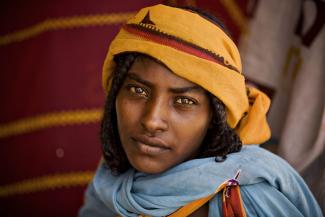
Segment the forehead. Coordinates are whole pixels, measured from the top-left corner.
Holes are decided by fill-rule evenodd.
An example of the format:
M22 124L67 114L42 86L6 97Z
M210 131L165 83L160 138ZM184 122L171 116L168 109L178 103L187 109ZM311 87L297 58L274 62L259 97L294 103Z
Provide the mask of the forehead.
M175 74L166 66L162 63L150 57L144 56L138 56L128 72L134 74L146 80L156 83L162 83L167 84L171 86L181 86L179 87L186 86L198 86L198 85L190 81Z

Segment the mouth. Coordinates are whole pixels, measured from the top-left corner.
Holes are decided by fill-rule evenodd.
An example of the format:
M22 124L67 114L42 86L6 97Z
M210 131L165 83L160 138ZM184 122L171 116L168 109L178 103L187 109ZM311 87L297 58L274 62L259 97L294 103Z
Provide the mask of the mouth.
M150 137L143 135L138 135L130 138L135 142L138 150L143 153L153 155L161 154L162 153L170 150L170 148L167 143L159 138L155 137Z

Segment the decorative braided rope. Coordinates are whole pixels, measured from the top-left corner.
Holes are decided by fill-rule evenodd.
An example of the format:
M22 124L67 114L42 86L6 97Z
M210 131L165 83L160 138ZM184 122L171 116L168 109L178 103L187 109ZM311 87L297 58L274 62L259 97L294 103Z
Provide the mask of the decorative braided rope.
M0 123L0 139L2 138L31 132L46 128L61 126L74 125L83 124L96 123L100 121L102 117L102 108L95 108L93 109L88 109L68 111L61 111L43 114L37 115L39 116L29 117L23 118L12 122L6 123Z
M65 29L70 29L84 27L98 26L111 25L123 23L127 21L135 12L128 12L126 13L113 13L107 14L89 15L68 17L47 19L34 25L18 31L4 35L0 36L0 46L7 45L11 43L18 42L34 37L42 33L49 31Z
M64 187L66 188L87 185L91 180L95 172L87 171L81 172L75 172L49 175L21 181L16 183L0 186L0 197L6 197L19 194L23 194L36 192L40 191L51 190Z

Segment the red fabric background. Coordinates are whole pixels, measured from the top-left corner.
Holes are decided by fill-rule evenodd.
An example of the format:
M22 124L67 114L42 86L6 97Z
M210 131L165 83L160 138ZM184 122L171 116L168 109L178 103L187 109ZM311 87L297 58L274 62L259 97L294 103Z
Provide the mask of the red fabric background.
M86 27L48 31L22 41L0 46L0 63L1 67L0 96L1 101L0 124L4 125L18 119L56 111L95 108L99 108L103 106L105 96L101 86L101 69L109 43L118 30L119 25L104 25L106 26ZM95 170L101 155L99 137L99 123L47 128L23 134L0 138L0 169L1 173L0 186L6 185L20 181L51 174ZM134 12L144 6L162 2L157 0L126 1L95 1L85 0L81 1L71 0L67 1L59 0L50 2L37 0L25 2L14 0L1 3L0 15L1 23L0 36L29 27L49 18L55 18L118 12ZM52 189L4 197L0 197L0 216L77 216L77 211L82 203L85 186ZM207 0L190 1L216 14L226 23L237 42L240 31L224 8L218 1ZM237 1L244 12L247 1ZM64 151L64 157L58 157L56 153L59 149ZM177 1L181 5L186 5L189 1Z

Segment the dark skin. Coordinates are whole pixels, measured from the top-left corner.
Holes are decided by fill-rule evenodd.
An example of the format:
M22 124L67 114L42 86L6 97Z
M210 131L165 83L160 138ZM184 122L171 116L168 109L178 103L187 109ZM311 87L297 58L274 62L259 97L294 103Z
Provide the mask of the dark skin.
M103 153L107 166L117 175L122 173L133 167L141 171L141 167L137 168L134 163L130 159L132 152L136 153L139 151L128 151L129 153L125 150L126 146L132 147L132 142L136 147L135 141L129 141L129 145L123 143L120 139L120 133L126 129L116 122L117 114L116 97L120 92L121 84L125 85L125 76L129 71L137 54L130 52L131 53L120 54L114 57L114 61L118 64L114 73L112 87L105 106L105 111L101 131L101 138L103 146ZM195 144L202 144L199 151L195 146L191 152L178 156L176 164L193 158L214 157L216 162L221 162L225 160L227 154L240 151L242 145L240 140L233 129L228 126L226 122L226 116L225 107L221 101L212 95L208 93L210 104L212 116L208 130L203 141ZM164 167L172 167L175 162L170 165L163 166L156 161L156 168L155 165L155 157L149 157L150 153L155 152L159 152L159 148L145 147L144 149L146 153L144 156L152 163L149 168L143 163L140 162L141 157L138 157L140 164L138 166L142 164L148 172L158 173L159 169L164 172ZM198 14L218 26L226 32L223 26L218 19L206 13L195 8L184 8ZM141 135L144 131L146 136L151 136L160 138L161 135L166 135L164 131L154 131L155 133L146 130L145 124L141 124L134 132ZM189 216L196 217L208 216L208 204L206 204L195 212ZM134 110L132 109L125 109L125 115ZM131 120L123 117L126 123ZM190 123L193 127L196 124ZM137 89L132 88L133 92ZM141 88L137 90L141 92ZM156 74L158 78L160 76ZM150 143L156 143L151 141ZM131 90L129 85L129 90Z
M135 59L140 56L147 56L147 55L135 52L125 52L114 56L114 62L116 63L116 67L112 73L112 82L110 90L105 103L104 115L101 126L101 138L103 154L106 164L115 175L121 174L128 170L132 166L129 161L123 148L119 136L115 104L118 93L125 80L129 70L133 64ZM215 96L208 92L207 94L210 101L212 112L212 120L210 121L210 125L203 141L198 154L195 158L215 157L215 162L221 162L225 161L228 154L240 151L242 144L234 129L228 126L227 121L227 117L225 105ZM186 7L185 9L198 14L221 28L227 33L225 29L218 19L207 13L196 8Z
M139 171L147 173L160 173L182 162L196 157L199 149L210 123L212 114L210 103L205 91L197 85L174 74L168 68L149 58L143 57L139 57L132 66L128 73L127 77L118 93L116 101L116 108L119 134L123 148L132 166ZM191 214L190 217L208 216L208 203L198 210Z
M116 110L118 127L121 143L129 161L132 166L139 171L147 173L160 173L182 162L196 157L201 144L208 128L212 114L210 103L205 91L195 84L172 73L168 68L149 58L143 57L139 57L132 66L117 96L116 103Z
M129 161L121 142L118 127L116 109L116 98L122 87L130 69L136 59L140 57L146 57L152 59L152 57L137 53L124 53L113 58L116 63L116 68L113 74L113 80L110 92L106 100L103 119L101 127L101 140L103 147L103 154L106 164L112 171L116 175L123 173L132 167ZM227 154L240 151L242 145L240 139L234 129L230 128L227 124L225 107L221 101L209 93L206 93L209 99L212 112L212 117L208 129L200 147L199 152L195 158L215 157L215 162L221 162L225 160ZM141 90L141 88L136 90Z

